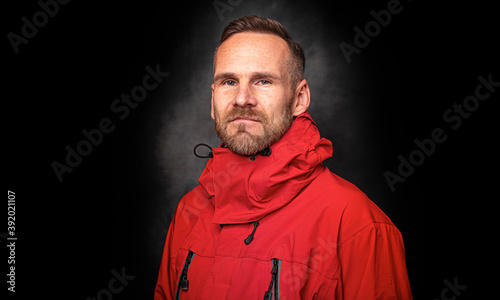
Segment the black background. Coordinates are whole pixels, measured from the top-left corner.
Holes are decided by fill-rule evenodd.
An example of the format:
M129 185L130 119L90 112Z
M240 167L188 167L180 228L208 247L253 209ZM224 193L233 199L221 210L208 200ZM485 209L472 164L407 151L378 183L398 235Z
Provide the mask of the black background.
M8 296L60 299L88 299L107 286L113 269L136 276L114 299L152 299L165 236L172 215L179 198L194 186L206 162L192 156L192 149L198 142L218 143L209 114L212 55L222 29L230 20L244 15L257 14L281 21L307 52L306 75L311 87L313 103L310 110L322 134L334 142L335 155L324 163L334 172L359 186L389 216L402 232L406 249L408 270L415 299L439 299L446 279L468 287L457 299L473 299L496 294L495 277L498 261L494 255L498 236L496 219L498 166L497 152L498 88L454 131L443 119L443 112L474 93L480 75L500 81L497 13L488 1L438 3L434 1L400 1L404 11L392 17L391 22L347 63L339 47L342 41L353 45L354 26L362 27L372 19L369 12L387 8L388 1L259 1L243 0L219 17L212 1L141 2L107 1L72 1L59 7L59 12L15 53L7 37L9 31L21 35L22 17L31 18L40 8L36 1L11 2L3 10L4 28L4 94L6 183L7 189L16 193L16 293ZM443 128L448 138L392 193L383 176L385 171L397 172L399 154L406 158L415 148L414 139L430 138L432 129ZM51 165L55 161L64 163L67 144L74 148L83 139L82 130L96 128L102 118L111 118L116 128L59 183ZM162 83L122 121L109 108L113 101L142 83L147 65L169 73ZM2 273L8 273L6 239L2 238ZM2 292L7 291L6 276L2 275Z

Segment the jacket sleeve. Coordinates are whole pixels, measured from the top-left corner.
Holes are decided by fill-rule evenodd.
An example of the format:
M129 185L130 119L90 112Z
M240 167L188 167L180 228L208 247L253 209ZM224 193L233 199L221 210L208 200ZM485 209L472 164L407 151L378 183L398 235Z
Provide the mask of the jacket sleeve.
M174 294L176 290L175 275L175 262L176 258L173 238L175 230L175 226L176 216L174 216L169 227L166 240L165 242L163 254L159 271L158 278L154 294L154 300L169 300L174 298Z
M401 300L412 299L411 291L406 268L404 247L401 235L399 231L393 224L387 223L371 223L357 232L340 244L338 249L341 268L341 273L343 289L343 299L355 300L388 299Z

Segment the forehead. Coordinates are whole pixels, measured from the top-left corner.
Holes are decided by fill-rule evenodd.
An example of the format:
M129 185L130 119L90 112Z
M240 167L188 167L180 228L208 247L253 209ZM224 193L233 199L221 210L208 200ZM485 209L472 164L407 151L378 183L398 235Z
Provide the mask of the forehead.
M244 32L235 34L222 43L217 51L215 62L215 73L229 72L238 73L246 73L267 71L280 73L285 71L285 66L290 54L287 43L280 37L273 34L248 32Z

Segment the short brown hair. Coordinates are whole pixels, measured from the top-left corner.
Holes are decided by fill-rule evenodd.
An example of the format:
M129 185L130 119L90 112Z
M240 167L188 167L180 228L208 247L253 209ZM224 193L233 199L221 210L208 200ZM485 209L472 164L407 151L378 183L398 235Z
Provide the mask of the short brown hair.
M251 16L247 16L241 17L230 22L224 29L219 42L215 51L214 60L215 65L215 56L220 45L231 36L235 34L245 32L268 33L276 35L284 39L288 45L291 55L291 60L289 60L288 65L290 73L290 81L292 89L304 78L305 62L305 57L303 49L300 44L294 41L289 33L282 24L277 21L253 15Z

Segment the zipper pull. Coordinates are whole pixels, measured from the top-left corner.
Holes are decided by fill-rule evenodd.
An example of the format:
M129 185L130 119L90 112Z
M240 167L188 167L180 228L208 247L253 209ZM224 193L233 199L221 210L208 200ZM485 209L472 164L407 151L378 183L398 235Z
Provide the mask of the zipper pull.
M181 272L181 275L178 288L179 289L183 291L185 291L189 290L189 280L187 279L187 275L188 269L191 263L192 259L194 255L194 252L190 251L189 251L185 263Z
M254 226L254 228L252 232L244 241L246 245L249 245L252 241L254 237L255 232L258 226L259 226L259 222L258 221L254 221L256 222L253 222Z
M272 298L272 292L268 291L265 292L264 300L271 300Z
M189 280L185 277L184 276L181 280L180 287L182 291L186 291L189 290Z

